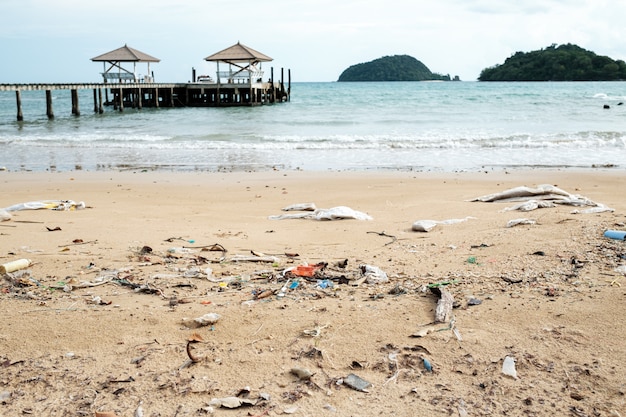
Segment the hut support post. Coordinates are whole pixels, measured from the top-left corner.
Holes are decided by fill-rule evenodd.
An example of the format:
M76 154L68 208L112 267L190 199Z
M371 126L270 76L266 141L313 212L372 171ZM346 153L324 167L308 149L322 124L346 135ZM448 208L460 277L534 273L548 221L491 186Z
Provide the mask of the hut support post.
M79 116L80 116L79 103L78 96L78 92L76 89L72 89L71 92L72 111L72 115Z
M275 68L271 67L271 100L270 100L273 104L276 100L276 91L274 83L274 69Z
M121 86L120 86L119 90L118 101L118 107L120 112L123 112L124 108L124 103L123 90Z
M98 113L98 105L97 90L95 87L93 90L94 109L94 113Z
M137 92L137 107L140 111L142 109L143 103L143 93L141 87L138 87Z
M16 90L16 95L17 115L17 121L23 121L22 101L21 100L21 92L20 90Z
M53 107L52 96L51 90L46 90L46 114L48 118L50 120L54 119Z
M287 96L287 100L290 101L291 85L291 72L289 68L288 70L288 85Z
M281 93L281 101L284 101L285 94L284 81L284 69L285 68L281 67L281 77L280 81Z
M159 89L155 87L154 92L154 106L155 108L159 108Z

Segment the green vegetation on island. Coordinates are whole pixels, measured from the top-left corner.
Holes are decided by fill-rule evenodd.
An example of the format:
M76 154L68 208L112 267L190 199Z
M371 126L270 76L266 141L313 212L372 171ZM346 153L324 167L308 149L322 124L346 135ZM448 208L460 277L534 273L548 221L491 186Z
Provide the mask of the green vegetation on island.
M620 59L616 61L606 56L601 56L575 45L569 44L557 46L554 44L544 49L528 52L518 52L506 59L503 64L483 69L478 79L480 81L607 81L626 80L626 63Z
M437 80L450 81L450 76L433 73L421 62L415 58L407 55L396 55L392 56L387 56L365 63L353 65L343 71L338 80L340 82L365 81L424 81Z

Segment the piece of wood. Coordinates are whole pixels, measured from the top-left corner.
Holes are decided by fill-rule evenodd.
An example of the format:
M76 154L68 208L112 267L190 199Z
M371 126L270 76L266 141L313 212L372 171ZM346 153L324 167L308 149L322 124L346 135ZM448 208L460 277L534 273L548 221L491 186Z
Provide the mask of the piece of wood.
M451 293L447 291L442 289L440 298L437 304L435 314L435 323L447 323L450 319L451 313L454 301L454 299Z

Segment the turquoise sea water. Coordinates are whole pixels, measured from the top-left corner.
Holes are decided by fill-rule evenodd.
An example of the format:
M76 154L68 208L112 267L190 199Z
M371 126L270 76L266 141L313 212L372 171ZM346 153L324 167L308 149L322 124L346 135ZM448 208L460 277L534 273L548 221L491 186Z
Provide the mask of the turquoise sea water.
M428 171L467 171L536 166L559 167L626 166L626 103L626 82L523 83L432 82L368 83L292 83L291 102L257 107L223 108L193 108L127 109L122 113L106 108L104 114L93 114L93 91L80 91L80 117L71 116L70 91L53 91L54 120L48 121L45 114L45 91L22 91L24 122L16 122L15 92L0 92L0 166L10 170L93 170L146 167L179 170L263 170L272 168L314 170L394 169Z

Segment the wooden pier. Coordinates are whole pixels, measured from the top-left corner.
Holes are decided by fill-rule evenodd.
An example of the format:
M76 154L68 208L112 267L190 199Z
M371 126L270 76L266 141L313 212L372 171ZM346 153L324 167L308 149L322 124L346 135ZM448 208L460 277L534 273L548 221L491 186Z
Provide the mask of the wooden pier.
M290 100L291 88L291 75L289 69L287 84L283 80L284 72L281 68L281 81L274 81L272 68L272 78L266 82L240 78L232 78L225 82L154 83L145 82L113 83L25 84L0 84L0 91L16 91L17 121L23 121L21 91L45 91L46 114L49 119L54 119L53 103L51 92L55 90L69 90L71 95L71 113L76 116L80 115L78 90L93 89L93 112L102 114L106 105L120 112L127 108L141 109L145 107L159 108L184 107L208 107L253 106L286 102Z

